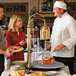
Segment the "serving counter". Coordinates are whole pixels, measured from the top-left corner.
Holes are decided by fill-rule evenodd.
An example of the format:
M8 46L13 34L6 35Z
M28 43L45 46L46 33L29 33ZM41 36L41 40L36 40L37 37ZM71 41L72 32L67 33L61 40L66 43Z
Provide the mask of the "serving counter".
M69 69L68 66L65 66L58 71L43 71L46 75L47 76L67 76L71 73L69 73ZM6 69L2 74L1 76L10 76L10 75L12 72L12 70L8 69ZM25 69L24 68L24 70L25 70Z

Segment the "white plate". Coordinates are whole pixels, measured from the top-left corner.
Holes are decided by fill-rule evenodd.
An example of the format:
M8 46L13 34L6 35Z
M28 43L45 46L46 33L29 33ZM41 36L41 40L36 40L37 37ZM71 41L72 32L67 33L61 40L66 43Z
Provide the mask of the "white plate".
M19 52L23 50L24 50L24 48L19 46L13 46L8 48L7 47L7 51L9 49L13 51L14 52ZM20 49L17 49L18 48Z
M25 64L27 62L23 61L13 61L12 64Z
M54 75L58 73L57 71L48 71L47 70L46 75Z
M27 62L25 61L13 61L12 64L16 65L25 66Z
M25 49L22 47L20 47L20 50L14 50L14 52L19 52ZM15 47L16 47L16 46L15 45Z
M1 75L2 76L9 76L11 74L9 72L5 71L3 71Z
M20 65L12 65L11 67L10 65L10 70L19 70L20 69Z

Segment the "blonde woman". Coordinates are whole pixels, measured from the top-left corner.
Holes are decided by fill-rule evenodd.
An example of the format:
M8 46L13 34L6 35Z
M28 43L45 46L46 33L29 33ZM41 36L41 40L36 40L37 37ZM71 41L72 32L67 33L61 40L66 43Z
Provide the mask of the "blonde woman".
M9 27L8 27L8 31L6 35L6 46L8 48L12 46L26 46L25 35L24 32L22 32L21 27L22 27L22 20L21 20L21 17L17 15L14 15L10 18ZM17 60L24 60L24 51L21 51L21 52L16 52L12 56L8 57L8 62L7 62L7 65L9 62L11 63L12 61L17 61ZM11 64L10 65L11 65Z

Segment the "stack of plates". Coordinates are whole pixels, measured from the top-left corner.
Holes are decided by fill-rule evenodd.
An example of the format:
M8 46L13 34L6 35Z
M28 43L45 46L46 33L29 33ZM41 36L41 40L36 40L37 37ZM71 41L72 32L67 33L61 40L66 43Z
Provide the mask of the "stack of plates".
M26 61L13 61L12 64L14 65L18 65L22 67L25 67L26 65Z
M12 64L12 66L10 66L10 70L21 70L25 69L26 63L25 61L13 61Z
M18 65L12 65L11 67L10 65L10 70L20 70L20 66Z

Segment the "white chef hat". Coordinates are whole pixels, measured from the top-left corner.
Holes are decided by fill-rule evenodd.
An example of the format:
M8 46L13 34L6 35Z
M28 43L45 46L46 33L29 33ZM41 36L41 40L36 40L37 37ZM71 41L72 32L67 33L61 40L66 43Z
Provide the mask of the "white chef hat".
M66 3L65 3L62 1L57 1L54 3L54 7L64 8L62 9L67 10L67 6Z

